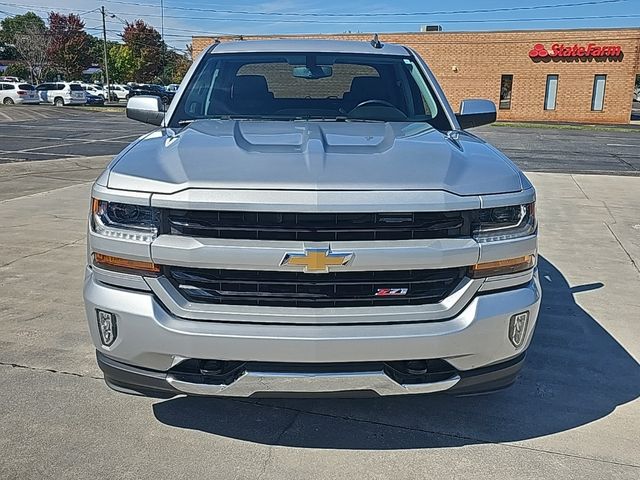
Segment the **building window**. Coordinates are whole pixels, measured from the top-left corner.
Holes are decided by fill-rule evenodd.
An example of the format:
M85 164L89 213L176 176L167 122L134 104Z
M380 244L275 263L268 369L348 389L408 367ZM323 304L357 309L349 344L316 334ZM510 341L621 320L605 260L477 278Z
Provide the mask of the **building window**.
M557 93L558 85L558 75L548 75L547 77L545 95L544 110L555 110L556 106Z
M604 100L606 81L606 75L595 75L593 89L591 111L602 111L604 106Z
M513 75L501 75L500 96L499 109L503 109L508 110L511 106L511 100L513 80Z

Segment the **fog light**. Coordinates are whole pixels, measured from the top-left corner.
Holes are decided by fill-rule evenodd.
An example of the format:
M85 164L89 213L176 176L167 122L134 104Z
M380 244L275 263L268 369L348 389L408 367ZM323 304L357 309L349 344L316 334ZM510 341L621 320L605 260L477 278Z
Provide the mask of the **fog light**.
M529 313L528 311L514 315L510 318L509 325L509 338L512 343L516 348L521 346L525 339L528 325Z
M117 328L115 315L111 313L101 310L97 310L97 318L98 326L102 344L106 346L111 346L115 340L117 335Z

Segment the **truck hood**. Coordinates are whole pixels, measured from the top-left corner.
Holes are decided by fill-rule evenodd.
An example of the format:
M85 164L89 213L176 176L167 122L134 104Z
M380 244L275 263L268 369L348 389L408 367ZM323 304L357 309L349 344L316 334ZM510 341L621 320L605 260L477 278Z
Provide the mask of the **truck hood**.
M112 165L108 181L109 188L170 194L187 188L274 190L443 190L460 195L473 195L514 192L522 189L519 171L504 155L475 136L461 131L448 135L422 123L340 122L199 120L178 132L156 131L144 137L122 154Z

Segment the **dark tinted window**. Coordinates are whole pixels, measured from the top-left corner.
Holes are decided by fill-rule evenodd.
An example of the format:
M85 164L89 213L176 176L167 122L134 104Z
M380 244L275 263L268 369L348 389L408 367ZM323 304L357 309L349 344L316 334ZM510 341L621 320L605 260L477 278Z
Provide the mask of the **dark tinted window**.
M286 53L210 55L202 61L188 85L171 120L175 127L180 120L235 117L277 120L305 119L394 121L428 122L437 128L448 129L450 125L417 64L408 56L360 54Z
M15 90L15 86L12 84L3 84L2 90Z
M500 92L500 96L499 109L510 109L511 105L511 100L513 81L513 75L502 75L501 79Z
M33 85L27 84L21 84L17 87L22 90L30 91L34 90L34 89Z
M83 89L81 85L79 84L71 84L70 87L71 90L74 91L83 91Z
M37 86L36 85L36 90L39 91L43 91L48 89L47 86L47 84L41 84Z

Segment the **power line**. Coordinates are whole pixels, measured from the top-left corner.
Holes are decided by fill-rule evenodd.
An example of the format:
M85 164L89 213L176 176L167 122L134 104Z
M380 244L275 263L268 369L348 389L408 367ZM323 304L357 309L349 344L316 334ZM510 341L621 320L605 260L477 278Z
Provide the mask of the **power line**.
M414 25L420 23L418 20L407 21L385 20L353 20L345 21L304 20L280 19L276 21L264 19L230 18L181 16L164 14L164 18L196 20L210 20L218 22L230 21L235 22L269 23L312 24L334 25L383 24L400 25L407 24ZM460 24L471 23L475 24L490 23L514 23L540 21L540 22L555 21L578 20L630 18L640 18L640 15L633 15L626 14L622 15L604 15L580 16L520 18L516 19L495 18L489 19L456 19L452 20L444 19L430 19L429 22L440 24ZM134 16L140 17L139 14L128 12L119 12L119 15ZM145 14L144 17L160 17L160 14Z
M457 10L450 10L419 12L381 12L373 13L369 12L357 13L325 13L303 12L269 12L225 9L175 6L164 6L168 10L191 11L245 15L276 16L315 17L368 17L391 16L448 15L487 13L537 10L571 7L589 6L627 2L630 0L588 0L586 1L575 2L560 4L551 4L527 6L507 7L475 9ZM122 0L104 0L108 3L146 7L157 7L157 5L147 3L135 2L130 2ZM391 23L393 21L385 20Z

